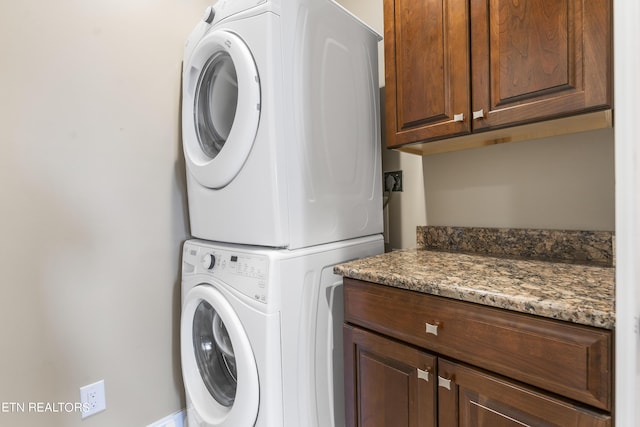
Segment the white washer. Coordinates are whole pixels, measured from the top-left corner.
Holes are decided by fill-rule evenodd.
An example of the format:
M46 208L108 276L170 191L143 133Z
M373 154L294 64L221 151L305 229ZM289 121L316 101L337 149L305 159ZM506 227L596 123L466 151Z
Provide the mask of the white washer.
M280 426L283 422L280 327L281 323L279 289L267 285L270 272L270 262L267 256L208 244L204 242L187 241L183 248L182 277L181 352L183 378L186 391L188 425L192 427Z
M296 250L271 249L189 240L184 244L182 266L181 350L183 375L186 392L189 427L249 426L264 427L344 427L342 327L343 319L342 278L332 273L335 264L384 252L382 236L378 235Z
M186 164L190 223L192 236L207 240L293 249L381 233L383 228L382 213L379 102L377 67L377 46L380 36L332 0L221 0L207 10L203 19L189 36L185 49L183 68L182 129Z

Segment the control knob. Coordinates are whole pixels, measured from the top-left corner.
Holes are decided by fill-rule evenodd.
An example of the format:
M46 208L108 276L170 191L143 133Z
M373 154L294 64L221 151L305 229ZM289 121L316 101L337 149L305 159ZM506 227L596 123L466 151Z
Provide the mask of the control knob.
M215 8L212 6L208 6L203 17L203 21L207 23L207 24L211 24L213 21L215 17Z
M212 253L208 253L203 256L202 260L202 264L204 268L208 270L212 270L214 268L216 261L215 255Z

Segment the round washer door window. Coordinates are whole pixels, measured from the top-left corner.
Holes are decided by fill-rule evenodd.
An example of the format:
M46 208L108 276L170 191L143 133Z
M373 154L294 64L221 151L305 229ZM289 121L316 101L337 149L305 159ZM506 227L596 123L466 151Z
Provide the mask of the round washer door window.
M208 284L202 284L193 288L185 298L181 323L181 350L185 387L192 404L199 417L208 425L219 426L253 425L257 417L259 401L259 386L256 363L250 343L242 325L233 308L218 289Z
M201 185L211 188L220 188L229 184L241 169L253 145L259 124L261 103L259 77L253 57L247 45L236 35L228 31L218 30L207 34L196 47L192 55L185 64L183 78L183 98L182 109L183 144L188 168Z

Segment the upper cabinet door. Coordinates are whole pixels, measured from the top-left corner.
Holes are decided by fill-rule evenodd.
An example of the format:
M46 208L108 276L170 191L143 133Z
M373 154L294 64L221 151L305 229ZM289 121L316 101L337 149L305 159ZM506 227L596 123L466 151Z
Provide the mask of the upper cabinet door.
M470 0L472 95L472 130L480 130L553 118L598 109L611 108L612 100L611 64L612 16L610 0Z
M470 122L468 115L470 103L469 70L469 0L384 0L384 17L386 101L386 134L387 146L395 147L414 142L440 138L445 136L466 134L470 132Z

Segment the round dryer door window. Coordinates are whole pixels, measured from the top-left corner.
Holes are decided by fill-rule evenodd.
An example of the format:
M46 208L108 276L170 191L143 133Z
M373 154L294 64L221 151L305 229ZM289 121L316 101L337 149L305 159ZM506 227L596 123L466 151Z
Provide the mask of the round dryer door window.
M257 417L259 401L259 388L257 367L249 340L239 319L230 303L214 286L203 284L195 287L187 294L183 308L181 327L181 348L184 380L189 399L199 417L209 426L228 426L253 425Z
M185 64L183 72L183 98L182 109L183 145L188 169L201 185L211 188L221 188L230 183L239 172L251 150L259 125L261 102L259 77L253 57L247 45L236 34L222 30L218 30L207 34L202 38Z
M235 118L238 94L238 85L236 69L229 54L225 52L218 52L207 62L198 82L195 93L194 118L198 141L202 150L207 157L214 159L223 147L227 140Z

